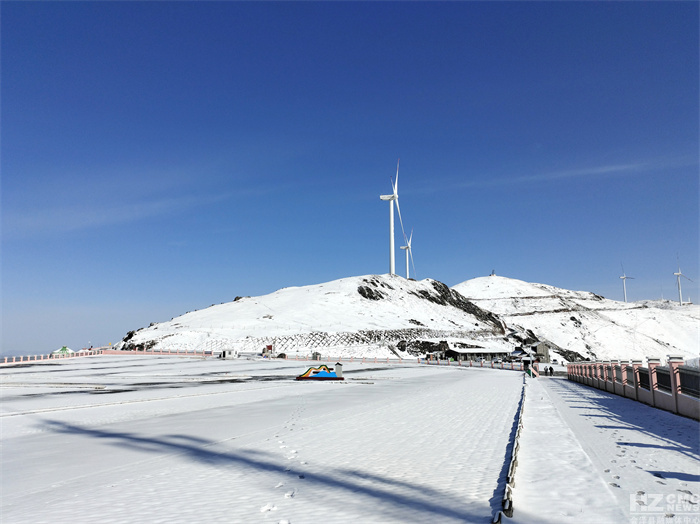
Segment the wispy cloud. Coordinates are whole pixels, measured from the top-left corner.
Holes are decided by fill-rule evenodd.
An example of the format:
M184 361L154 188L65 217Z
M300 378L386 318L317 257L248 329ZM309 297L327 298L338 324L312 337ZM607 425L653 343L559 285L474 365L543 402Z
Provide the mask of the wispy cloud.
M549 182L568 179L585 178L598 178L641 175L663 170L672 169L697 165L697 160L689 157L629 163L620 163L585 167L549 172L497 177L486 177L476 178L459 183L458 187L489 187L516 184L523 184Z
M87 229L95 229L103 227L135 222L153 217L178 213L183 211L224 200L228 195L203 195L199 196L185 196L113 201L107 201L100 203L78 203L74 202L37 208L8 211L3 218L3 237L13 238L47 234L63 233Z
M504 180L507 183L520 183L550 181L573 178L595 177L605 175L629 175L649 168L645 163L633 163L631 164L617 164L568 170L515 177Z

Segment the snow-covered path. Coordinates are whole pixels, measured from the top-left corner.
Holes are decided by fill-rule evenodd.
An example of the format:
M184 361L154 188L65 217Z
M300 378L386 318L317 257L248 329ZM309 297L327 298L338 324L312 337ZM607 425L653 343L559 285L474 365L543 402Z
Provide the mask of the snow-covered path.
M514 514L512 524L554 524L576 522L651 524L700 524L700 434L698 422L647 406L643 404L559 378L527 379L516 483L513 493Z
M489 522L499 502L507 461L507 449L523 384L521 373L483 369L345 364L345 383L307 383L291 380L305 365L291 362L195 361L140 356L87 358L54 364L2 369L2 523L39 522L187 522L294 523Z

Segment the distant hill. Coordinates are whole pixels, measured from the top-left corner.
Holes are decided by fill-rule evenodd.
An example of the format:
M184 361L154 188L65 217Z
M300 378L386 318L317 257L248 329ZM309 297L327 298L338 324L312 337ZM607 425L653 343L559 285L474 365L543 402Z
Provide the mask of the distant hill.
M275 354L308 354L315 351L334 356L396 356L407 357L435 349L442 339L454 345L512 349L540 341L547 342L554 352L554 358L573 360L578 358L623 359L653 357L665 358L669 354L680 354L687 357L697 356L700 343L700 306L675 306L669 302L619 303L587 292L573 291L496 276L468 280L452 288L432 279L417 281L389 275L369 275L341 279L316 285L285 288L261 297L239 297L233 301L193 312L131 332L117 345L117 349L172 350L232 349L241 352L258 352L271 344Z
M700 305L681 305L667 301L651 301L627 303L610 300L588 292L566 290L547 285L531 283L499 276L487 276L466 281L452 287L469 301L497 315L509 326L519 326L536 334L539 339L547 341L560 349L559 353L563 358L570 350L592 359L625 359L655 357L664 359L670 354L697 357L700 350Z

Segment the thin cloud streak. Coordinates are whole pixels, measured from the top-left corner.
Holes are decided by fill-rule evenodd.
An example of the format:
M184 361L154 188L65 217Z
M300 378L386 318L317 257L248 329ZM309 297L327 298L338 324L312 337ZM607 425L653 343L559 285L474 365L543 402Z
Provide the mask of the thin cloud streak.
M579 178L596 178L616 176L629 176L667 169L672 169L697 165L697 160L685 157L669 161L641 162L625 164L613 164L594 167L583 168L531 175L473 180L457 184L459 188L476 187L490 187L514 184L522 184L537 183Z
M214 203L227 198L231 195L207 195L164 198L143 201L115 202L100 205L79 203L24 211L6 215L3 221L3 237L8 238L18 238L37 235L65 233L88 229L94 229L128 223L163 215L172 214L188 209Z

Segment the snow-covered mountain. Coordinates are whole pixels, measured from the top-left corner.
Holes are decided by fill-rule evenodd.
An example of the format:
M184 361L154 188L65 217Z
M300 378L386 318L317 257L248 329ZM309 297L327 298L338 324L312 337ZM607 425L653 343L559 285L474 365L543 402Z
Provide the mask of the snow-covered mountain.
M543 284L536 284L493 275L466 281L452 287L471 302L497 315L509 326L519 326L535 333L540 340L547 341L560 348L559 354L566 359L569 352L573 351L591 359L625 359L655 357L664 359L670 354L697 357L700 350L700 305L680 305L667 301L651 301L627 303L610 300L588 292L566 290Z
M117 345L118 349L136 348L160 350L177 349L232 349L240 351L259 351L267 345L273 345L275 353L307 353L318 350L324 354L366 356L407 356L406 345L437 339L455 339L503 341L504 327L498 317L477 307L444 284L433 280L413 281L389 274L345 278L318 285L285 288L265 296L243 298L197 311L130 333Z
M275 353L306 354L315 351L334 356L406 356L425 351L443 340L455 345L513 349L540 341L547 342L556 355L565 360L581 358L624 359L655 357L664 358L671 353L697 358L700 345L700 307L691 305L680 307L667 302L621 303L586 292L573 291L496 276L472 279L451 288L435 280L414 281L391 275L370 275L342 279L316 285L285 288L265 296L239 298L234 301L192 312L130 333L117 345L118 349L174 350L231 349L241 352L260 352L266 345L273 345Z

